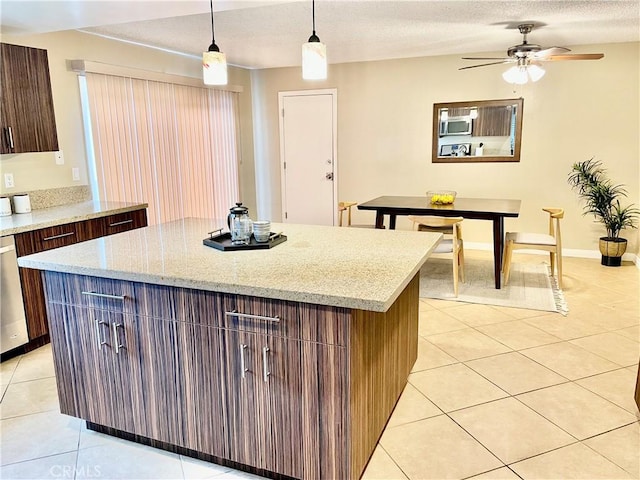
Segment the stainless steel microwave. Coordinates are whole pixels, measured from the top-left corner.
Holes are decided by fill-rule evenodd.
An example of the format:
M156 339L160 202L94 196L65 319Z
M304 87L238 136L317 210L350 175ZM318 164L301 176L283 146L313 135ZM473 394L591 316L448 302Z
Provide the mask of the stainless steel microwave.
M470 116L462 116L458 117L450 117L446 120L440 121L440 136L455 135L471 135L472 131L472 120Z

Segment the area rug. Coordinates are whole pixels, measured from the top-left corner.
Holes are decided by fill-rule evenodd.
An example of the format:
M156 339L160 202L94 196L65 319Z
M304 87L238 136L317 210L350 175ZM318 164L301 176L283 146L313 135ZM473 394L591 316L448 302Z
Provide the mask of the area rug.
M420 288L420 297L528 309L555 312L567 315L568 309L563 292L559 289L555 278L550 275L549 264L512 263L509 284L499 289L495 289L492 261L476 259L465 259L465 283L459 283L459 297L454 297L451 259L437 258L430 258L421 269Z

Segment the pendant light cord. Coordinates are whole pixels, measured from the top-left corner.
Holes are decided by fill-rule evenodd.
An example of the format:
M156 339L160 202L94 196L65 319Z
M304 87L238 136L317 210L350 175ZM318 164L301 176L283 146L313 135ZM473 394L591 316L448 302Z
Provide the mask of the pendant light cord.
M213 9L213 0L210 0L210 6L211 20L212 40L212 44L215 44L214 26Z
M315 0L312 0L312 32L314 36L316 35L315 28Z

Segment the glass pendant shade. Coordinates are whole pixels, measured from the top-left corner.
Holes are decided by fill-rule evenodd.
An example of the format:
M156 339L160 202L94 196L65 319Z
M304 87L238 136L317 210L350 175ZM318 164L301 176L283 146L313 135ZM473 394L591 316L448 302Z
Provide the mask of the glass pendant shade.
M226 56L224 53L216 51L208 51L203 53L203 80L206 85L226 85L228 81L227 74L227 69Z
M537 65L528 65L527 71L531 80L535 82L539 80L543 77L545 73L544 69Z
M308 80L323 80L327 78L327 68L326 45L318 41L304 43L302 46L302 61L303 79Z

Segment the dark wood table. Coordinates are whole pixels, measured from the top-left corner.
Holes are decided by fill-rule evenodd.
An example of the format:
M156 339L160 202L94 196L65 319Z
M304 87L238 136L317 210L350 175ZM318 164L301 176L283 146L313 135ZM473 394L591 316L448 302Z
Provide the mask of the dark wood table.
M382 196L358 205L358 209L376 211L376 228L384 228L384 215L389 215L389 229L395 229L397 215L417 215L460 216L468 219L491 220L493 224L494 273L496 290L501 288L501 277L504 231L504 217L518 217L521 204L520 200L501 199L457 198L452 205L432 205L428 197L424 196L415 197L407 196Z

